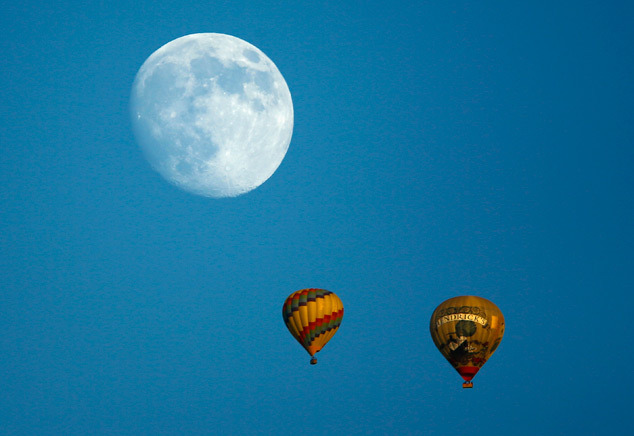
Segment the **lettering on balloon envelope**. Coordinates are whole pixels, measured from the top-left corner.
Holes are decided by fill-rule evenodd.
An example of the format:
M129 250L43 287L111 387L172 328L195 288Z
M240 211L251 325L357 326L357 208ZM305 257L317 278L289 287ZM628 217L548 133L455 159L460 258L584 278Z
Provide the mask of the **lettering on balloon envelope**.
M504 334L504 318L500 310L491 302L481 297L466 296L462 297L455 297L440 304L435 310L430 320L430 332L433 340L438 349L449 362L460 374L466 381L470 381L498 347Z

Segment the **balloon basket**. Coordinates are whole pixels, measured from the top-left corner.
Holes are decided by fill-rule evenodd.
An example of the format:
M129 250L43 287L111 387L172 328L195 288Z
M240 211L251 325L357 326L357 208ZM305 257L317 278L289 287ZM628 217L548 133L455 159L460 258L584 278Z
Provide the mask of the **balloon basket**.
M313 358L311 358L310 363L311 365L315 365L317 364L317 360L314 356Z
M463 388L473 388L473 382L469 381L467 381L463 383Z

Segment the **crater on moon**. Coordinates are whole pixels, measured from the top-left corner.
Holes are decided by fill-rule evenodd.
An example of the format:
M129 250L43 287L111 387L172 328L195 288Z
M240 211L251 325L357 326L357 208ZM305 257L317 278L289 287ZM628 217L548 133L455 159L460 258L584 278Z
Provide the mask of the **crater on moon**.
M275 65L266 55L254 46L233 36L213 33L203 33L184 36L172 41L155 51L143 64L137 74L132 88L131 114L135 137L152 167L171 183L191 193L215 198L237 196L258 187L276 171L288 150L293 128L293 109L291 97L287 84Z

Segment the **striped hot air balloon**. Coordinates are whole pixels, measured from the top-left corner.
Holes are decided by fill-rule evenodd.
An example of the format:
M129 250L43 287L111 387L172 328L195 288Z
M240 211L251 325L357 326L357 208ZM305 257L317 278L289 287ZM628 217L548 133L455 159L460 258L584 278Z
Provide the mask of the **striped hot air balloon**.
M310 288L294 292L285 301L283 307L283 317L286 325L293 336L307 351L311 357L310 364L317 364L317 359L313 356L321 350L336 332L341 323L343 315L343 305L338 296L331 292L323 289Z
M431 316L430 325L431 336L437 348L464 379L463 387L468 388L473 387L472 379L498 347L504 334L505 326L505 321L501 311L495 304L488 300L477 296L460 296L446 300L437 307Z

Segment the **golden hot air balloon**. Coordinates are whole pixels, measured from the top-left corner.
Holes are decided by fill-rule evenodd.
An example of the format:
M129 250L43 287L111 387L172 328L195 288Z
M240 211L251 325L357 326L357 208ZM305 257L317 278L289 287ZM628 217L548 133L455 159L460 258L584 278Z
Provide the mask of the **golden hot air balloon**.
M472 379L498 347L504 334L505 323L504 318L499 308L489 300L475 296L461 296L447 299L437 307L431 316L430 325L431 336L437 348L465 380L463 388L473 388Z
M340 299L332 292L321 289L310 288L297 291L291 294L283 304L283 317L287 327L292 334L311 356L311 364L317 364L317 359L313 356L321 350L336 332L341 323L343 315L343 305Z

